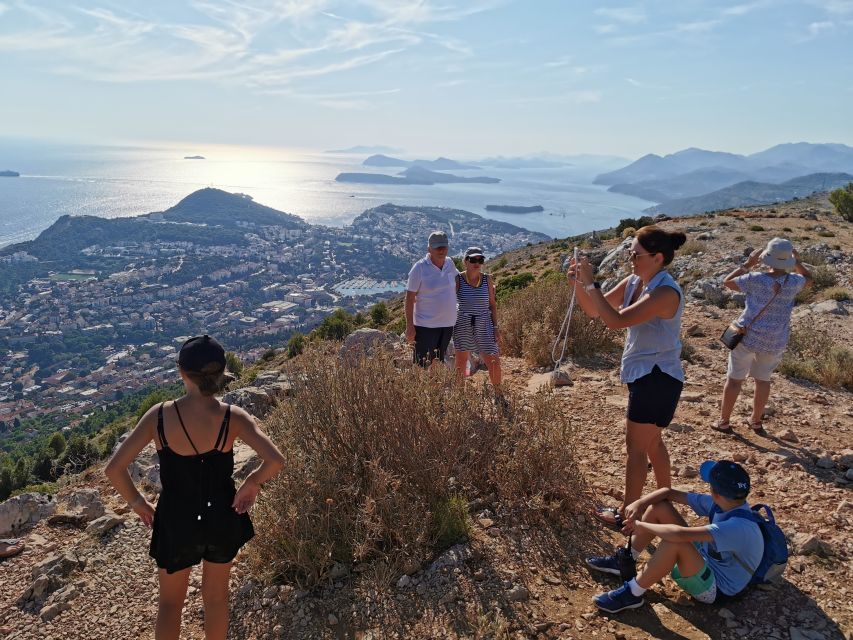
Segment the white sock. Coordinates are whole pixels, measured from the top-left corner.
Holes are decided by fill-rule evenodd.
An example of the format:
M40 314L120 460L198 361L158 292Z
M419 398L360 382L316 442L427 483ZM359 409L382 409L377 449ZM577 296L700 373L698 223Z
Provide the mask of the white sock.
M642 552L641 550L638 550L632 547L631 546L631 550L632 556L635 561L638 560Z
M634 578L627 582L632 594L636 597L642 596L646 591L646 589L642 587L637 583L636 578Z

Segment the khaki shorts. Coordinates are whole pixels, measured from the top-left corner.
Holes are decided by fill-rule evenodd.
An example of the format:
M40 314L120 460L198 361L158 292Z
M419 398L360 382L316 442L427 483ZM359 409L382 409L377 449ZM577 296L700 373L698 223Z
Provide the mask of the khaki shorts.
M727 376L735 380L743 380L749 376L759 381L770 381L772 373L781 361L784 351L776 353L756 352L748 349L741 343L729 353Z

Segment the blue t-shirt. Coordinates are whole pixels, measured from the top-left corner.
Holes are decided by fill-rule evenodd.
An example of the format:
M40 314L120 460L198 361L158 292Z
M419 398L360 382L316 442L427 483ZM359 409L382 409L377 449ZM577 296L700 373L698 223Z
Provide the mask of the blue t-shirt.
M718 588L726 595L735 595L747 586L753 574L743 567L740 562L754 569L758 567L764 552L764 543L760 528L755 522L739 517L730 517L715 524L714 521L721 520L722 512L718 512L708 527L714 542L696 542L700 553L705 559L715 576ZM688 496L688 504L698 516L708 517L714 502L710 495L690 492ZM749 505L745 503L739 509L750 510ZM736 553L740 561L734 558Z
M742 327L750 325L742 343L750 351L776 354L782 352L786 347L789 335L791 314L797 293L805 286L805 277L796 273L775 277L767 272L753 272L732 279L746 296L745 309L736 322ZM776 283L782 287L774 299ZM766 305L767 307L758 319L754 319Z

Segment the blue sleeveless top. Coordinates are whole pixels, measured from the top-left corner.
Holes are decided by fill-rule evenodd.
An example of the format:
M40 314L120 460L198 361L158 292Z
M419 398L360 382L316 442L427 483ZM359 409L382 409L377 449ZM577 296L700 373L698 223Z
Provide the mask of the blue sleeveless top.
M641 296L660 286L672 287L679 294L679 306L674 316L669 319L656 317L639 325L628 327L621 363L621 382L626 383L632 382L650 373L656 364L665 373L680 381L684 381L684 374L681 363L681 346L680 334L684 300L682 290L672 276L663 269L653 277L642 291ZM629 306L636 290L643 283L638 276L632 276L625 289L623 304L623 308Z

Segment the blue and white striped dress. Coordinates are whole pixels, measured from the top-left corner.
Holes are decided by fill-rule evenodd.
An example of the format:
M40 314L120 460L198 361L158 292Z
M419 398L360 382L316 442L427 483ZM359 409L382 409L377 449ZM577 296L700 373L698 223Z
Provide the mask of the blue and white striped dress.
M453 330L453 339L454 347L457 351L476 352L481 354L498 355L499 352L495 336L493 322L489 305L489 274L482 274L480 284L477 288L470 285L460 273L458 279L457 299L458 303L457 321Z

